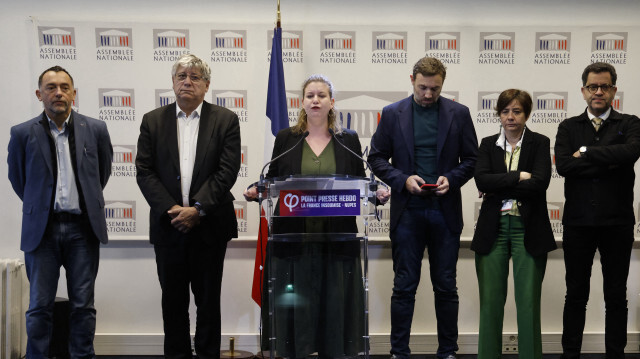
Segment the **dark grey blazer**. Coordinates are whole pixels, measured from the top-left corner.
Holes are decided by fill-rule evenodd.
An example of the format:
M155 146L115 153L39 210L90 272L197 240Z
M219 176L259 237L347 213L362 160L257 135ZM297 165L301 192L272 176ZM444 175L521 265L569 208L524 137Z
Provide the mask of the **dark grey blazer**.
M240 137L239 121L237 115L231 111L222 107L203 102L201 113L193 173L189 196L189 205L199 202L207 215L201 218L200 225L191 230L186 236L210 241L219 240L227 241L237 236L237 222L233 206L234 198L230 191L236 181L241 162ZM144 115L141 124L136 158L137 182L150 207L150 240L152 244L161 245L175 243L185 236L172 226L167 211L175 205L182 205L180 170L176 115L176 104L174 103L154 110Z

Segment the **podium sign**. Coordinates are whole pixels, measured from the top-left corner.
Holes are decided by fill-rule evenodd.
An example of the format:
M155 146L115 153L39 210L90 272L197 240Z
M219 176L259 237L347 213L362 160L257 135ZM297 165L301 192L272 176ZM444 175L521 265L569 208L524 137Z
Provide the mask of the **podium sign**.
M368 222L375 219L376 190L378 183L371 179L344 175L296 175L269 179L263 182L264 190L258 190L264 197L264 215L269 225L265 265L263 308L262 348L269 351L269 358L286 357L305 357L316 350L327 357L340 358L361 356L365 359L369 359L368 294Z
M286 217L291 216L303 216L307 217L318 216L356 216L360 215L360 207L358 202L361 192L357 189L347 189L345 190L281 190L279 198L280 216Z

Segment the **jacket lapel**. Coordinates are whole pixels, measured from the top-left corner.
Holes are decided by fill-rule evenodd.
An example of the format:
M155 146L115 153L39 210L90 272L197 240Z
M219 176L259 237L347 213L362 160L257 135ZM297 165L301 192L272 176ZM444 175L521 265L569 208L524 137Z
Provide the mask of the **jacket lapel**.
M81 167L83 162L85 149L85 143L87 136L87 126L86 121L83 117L79 116L72 111L71 116L71 121L73 125L74 130L75 144L75 150L77 169L78 171Z
M196 156L194 162L192 181L193 184L198 175L207 154L207 150L213 138L213 132L215 125L215 119L210 105L205 101L202 106L201 110L196 149Z
M179 143L177 127L178 127L176 113L176 105L174 102L172 105L168 106L163 115L162 124L164 131L160 132L162 135L161 139L162 143L166 144L168 151L170 164L178 174L180 173L179 152Z
M452 122L453 116L452 112L453 110L449 105L449 100L440 96L438 101L439 103L438 126L437 147L437 163L441 162L440 160L443 148Z
M491 150L492 158L492 162L495 163L498 168L493 169L500 173L507 172L507 168L505 162L505 151L501 147L497 146L495 142L499 139L499 135L495 135L493 139L492 146L492 152Z
M524 133L522 141L521 153L520 153L518 165L518 170L524 169L533 148L533 139L528 128L527 128Z
M43 111L42 120L37 122L33 126L33 130L37 138L38 143L49 172L53 175L53 169L51 161L52 160L50 143L49 134L46 132L49 127L48 120L46 116Z
M409 162L413 168L414 158L414 134L412 114L412 108L413 94L406 99L399 104L398 109L398 119L400 123L400 128L410 157Z
M305 144L306 139L298 145L296 149L295 149L285 156L289 158L289 165L291 168L290 174L301 174L301 166L303 147ZM300 139L302 135L295 135L291 134L290 140L289 140L285 149L286 150L290 148L296 144Z

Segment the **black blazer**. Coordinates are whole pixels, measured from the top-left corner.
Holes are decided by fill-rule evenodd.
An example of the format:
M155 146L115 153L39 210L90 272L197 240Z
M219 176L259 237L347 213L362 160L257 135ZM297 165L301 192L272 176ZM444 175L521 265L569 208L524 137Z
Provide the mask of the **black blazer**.
M136 160L137 182L150 207L150 240L152 244L163 245L175 243L186 236L207 241L228 240L237 236L237 224L233 204L234 198L230 191L236 180L241 163L240 136L240 129L237 115L231 111L219 106L203 102L201 113L193 173L188 202L191 206L198 201L207 215L200 218L200 224L187 234L181 233L172 226L167 211L174 205L182 205L178 141L175 103L156 109L144 115L140 129Z
M555 146L556 166L559 174L565 177L564 191L565 195L565 203L563 215L563 226L591 226L632 225L636 222L633 210L635 173L634 165L640 156L640 119L632 115L622 114L612 110L608 118L597 133L594 128L585 111L581 115L564 120L558 127ZM582 146L587 146L586 157L576 158L572 155Z
M471 249L480 254L485 254L489 253L497 237L503 199L516 199L525 227L524 243L527 251L534 256L544 254L557 248L549 219L546 201L546 191L550 182L551 172L550 141L546 136L533 132L527 128L524 134L517 170L508 171L504 160L505 150L495 145L498 134L484 138L481 143L477 160L474 177L478 190L485 193L471 246ZM531 172L531 179L519 182L520 171Z
M270 178L301 174L302 142L297 147L281 158L273 162L270 166L266 177ZM336 166L336 174L351 175L365 177L364 165L362 161L335 142L334 147ZM278 132L275 140L272 159L294 146L303 135L295 135L289 127ZM273 229L275 233L305 233L304 220L299 218L274 218ZM329 217L331 228L335 228L335 233L357 233L357 226L354 217ZM360 141L356 132L348 129L344 129L341 133L336 135L337 140L357 154L362 154Z

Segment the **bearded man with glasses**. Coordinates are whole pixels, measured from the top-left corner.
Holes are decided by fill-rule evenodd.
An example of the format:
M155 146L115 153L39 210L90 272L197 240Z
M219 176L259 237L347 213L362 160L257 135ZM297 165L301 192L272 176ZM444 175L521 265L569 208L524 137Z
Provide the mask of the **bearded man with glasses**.
M614 67L605 63L594 63L586 67L582 75L583 86L581 90L587 105L586 111L578 116L566 119L559 125L555 146L556 166L559 174L565 177L565 203L563 217L563 245L567 287L563 316L562 359L580 358L585 319L586 307L589 297L591 272L595 251L599 251L602 268L605 309L605 350L607 359L624 358L624 350L627 340L627 322L628 314L626 294L631 252L634 239L633 189L635 180L634 165L640 155L640 120L637 116L618 113L611 106L615 96L617 75Z

